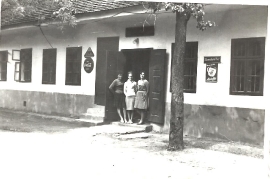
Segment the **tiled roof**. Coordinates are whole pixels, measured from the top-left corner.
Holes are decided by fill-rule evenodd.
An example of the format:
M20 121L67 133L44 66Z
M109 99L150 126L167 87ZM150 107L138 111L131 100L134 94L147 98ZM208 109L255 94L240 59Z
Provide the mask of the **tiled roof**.
M138 5L141 3L138 1L119 1L101 0L78 0L74 2L74 5L76 9L76 14L90 13L95 12L110 10L124 8ZM9 18L1 19L1 23L2 27L6 26L19 24L27 22L33 22L37 20L37 14L34 14L30 16L26 16L18 18L11 19ZM43 7L41 7L39 11L40 14L45 15L45 17L50 17L53 11L54 10L50 10Z

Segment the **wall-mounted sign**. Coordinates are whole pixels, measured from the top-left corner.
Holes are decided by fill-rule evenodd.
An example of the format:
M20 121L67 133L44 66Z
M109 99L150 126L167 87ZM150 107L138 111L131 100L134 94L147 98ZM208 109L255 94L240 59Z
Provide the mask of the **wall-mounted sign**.
M220 63L221 61L221 56L210 56L208 57L204 57L204 63Z
M89 58L94 57L94 54L91 48L92 47L89 47L84 56L85 58Z
M94 67L94 60L93 62L92 58L88 57L90 58L86 58L83 65L84 69L86 72L87 73L91 73Z
M209 82L216 83L217 81L218 65L218 63L206 63L206 82Z

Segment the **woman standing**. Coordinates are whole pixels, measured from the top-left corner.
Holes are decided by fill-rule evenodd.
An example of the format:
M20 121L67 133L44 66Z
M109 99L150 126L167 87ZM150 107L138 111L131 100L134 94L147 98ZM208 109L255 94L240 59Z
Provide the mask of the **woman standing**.
M140 109L139 110L141 117L141 118L138 124L143 124L145 119L145 114L148 107L148 97L149 87L149 83L145 78L145 73L146 72L142 71L140 73L140 79L137 84L137 91L136 95L134 108Z
M137 82L133 81L133 76L132 72L129 72L128 75L128 79L124 84L124 93L126 96L126 107L128 119L128 123L133 123L132 120L133 120L134 110L134 106L136 91L136 83Z
M126 121L126 109L125 100L125 96L123 92L123 88L124 84L122 81L122 74L118 74L117 80L116 78L109 87L109 89L114 95L114 105L117 109L117 112L120 118L120 122L125 123ZM124 116L124 119L121 113L121 108Z

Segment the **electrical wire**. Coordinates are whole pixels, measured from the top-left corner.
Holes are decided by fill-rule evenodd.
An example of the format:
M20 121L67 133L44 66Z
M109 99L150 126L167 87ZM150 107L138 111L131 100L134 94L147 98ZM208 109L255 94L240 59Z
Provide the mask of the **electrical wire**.
M53 47L45 35L40 25L39 24L39 28L45 38L50 45L52 49Z

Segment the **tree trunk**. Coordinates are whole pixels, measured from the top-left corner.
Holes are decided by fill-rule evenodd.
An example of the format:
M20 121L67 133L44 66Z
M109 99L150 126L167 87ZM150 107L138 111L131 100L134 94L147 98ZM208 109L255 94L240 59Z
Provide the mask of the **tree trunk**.
M172 64L172 87L171 110L170 128L169 139L169 143L168 150L180 150L184 149L183 135L184 117L184 96L183 92L184 88L184 59L186 40L186 33L188 18L184 15L176 11L176 17L175 40L175 46Z

